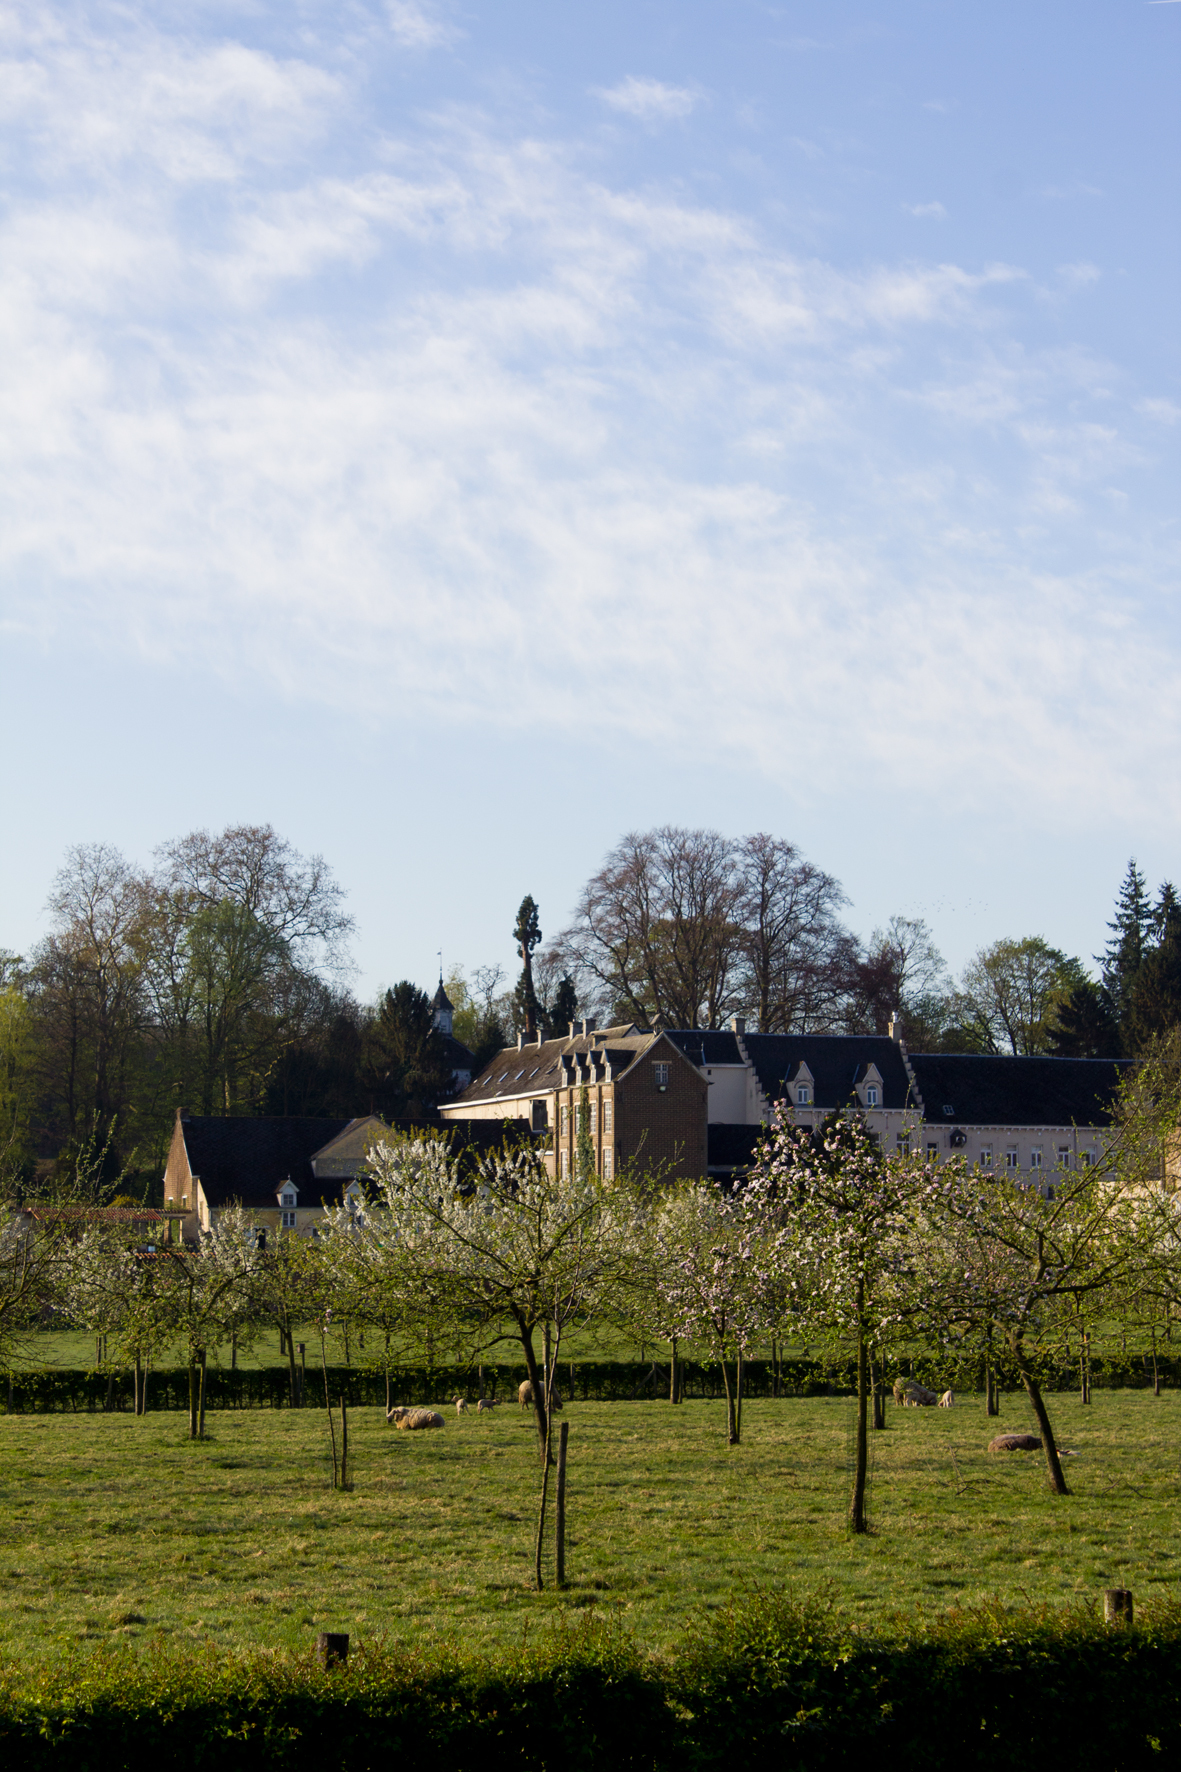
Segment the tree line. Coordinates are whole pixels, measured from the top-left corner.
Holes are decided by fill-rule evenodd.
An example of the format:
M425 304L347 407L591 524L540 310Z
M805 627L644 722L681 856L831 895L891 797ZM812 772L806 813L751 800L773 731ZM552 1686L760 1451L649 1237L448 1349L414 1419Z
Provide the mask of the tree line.
M0 1187L59 1199L142 1198L158 1181L175 1112L342 1116L374 1112L398 1124L428 1123L453 1088L454 1058L435 1028L430 995L406 979L364 1004L349 989L348 943L353 931L341 888L321 856L303 857L268 826L234 826L214 835L202 829L160 846L151 869L137 869L105 843L71 848L49 894L50 933L26 958L0 950ZM924 920L897 915L863 941L842 920L848 902L840 884L782 838L664 827L623 837L581 891L571 923L546 943L533 897L523 898L510 934L521 965L516 979L496 963L447 973L455 1036L480 1065L519 1033L563 1034L577 1016L684 1027L716 1027L736 1013L764 1032L883 1033L898 1015L912 1050L1134 1057L1181 1018L1181 910L1168 881L1153 896L1133 861L1121 887L1097 972L1038 935L992 942L953 980Z

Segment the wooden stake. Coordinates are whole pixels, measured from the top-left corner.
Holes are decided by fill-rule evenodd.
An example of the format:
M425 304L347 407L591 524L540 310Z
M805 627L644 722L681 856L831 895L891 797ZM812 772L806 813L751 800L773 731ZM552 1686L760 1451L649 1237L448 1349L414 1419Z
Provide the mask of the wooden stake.
M340 1400L341 1416L341 1448L340 1471L340 1486L343 1490L348 1488L347 1469L348 1445L347 1406L343 1393Z
M560 1428L556 1484L555 1514L556 1518L556 1581L559 1588L566 1586L565 1569L566 1473L567 1461L568 1422L563 1421Z
M342 1666L347 1662L349 1646L349 1635L345 1633L334 1633L320 1632L317 1638L316 1650L321 1667L326 1671L336 1666Z

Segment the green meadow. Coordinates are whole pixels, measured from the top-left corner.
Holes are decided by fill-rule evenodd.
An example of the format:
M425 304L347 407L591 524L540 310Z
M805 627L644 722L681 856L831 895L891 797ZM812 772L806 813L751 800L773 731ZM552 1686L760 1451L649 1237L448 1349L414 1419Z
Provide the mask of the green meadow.
M1073 1495L1051 1496L1039 1455L988 1455L992 1434L1030 1428L1023 1399L1006 1395L1000 1421L987 1419L981 1397L965 1397L952 1411L890 1409L888 1429L872 1435L871 1535L855 1539L844 1528L854 1408L846 1397L748 1402L741 1447L726 1448L722 1403L569 1404L568 1588L532 1591L533 1534L540 1469L532 1419L514 1408L447 1418L444 1430L407 1435L387 1428L380 1410L350 1410L350 1490L333 1491L326 1417L321 1409L214 1413L204 1443L188 1442L182 1414L0 1416L0 1659L51 1660L88 1643L215 1644L226 1649L305 1648L317 1630L342 1630L367 1641L450 1640L474 1649L510 1648L563 1610L598 1609L654 1649L674 1641L690 1621L760 1587L829 1593L843 1611L883 1623L970 1607L1094 1601L1105 1586L1132 1587L1140 1607L1177 1596L1181 1562L1181 1393L1110 1390L1085 1407L1071 1394L1050 1398Z

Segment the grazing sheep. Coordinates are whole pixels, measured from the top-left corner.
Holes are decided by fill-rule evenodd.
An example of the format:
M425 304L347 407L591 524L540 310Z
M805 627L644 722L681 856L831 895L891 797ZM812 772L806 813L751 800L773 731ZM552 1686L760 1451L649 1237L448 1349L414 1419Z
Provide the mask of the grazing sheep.
M939 1399L937 1393L929 1390L911 1380L906 1386L902 1404L907 1407L922 1407L937 1406Z
M444 1417L439 1413L422 1407L412 1408L398 1406L387 1413L387 1423L392 1422L397 1429L410 1431L445 1427Z
M454 1404L457 1415L460 1415L468 1410L468 1404L465 1398L457 1396L454 1400Z
M938 1406L944 1408L952 1408L955 1404L954 1392L948 1388L939 1399Z
M494 1399L480 1398L477 1404L477 1412L483 1412L492 1410L498 1405Z
M994 1438L989 1444L988 1450L992 1452L1013 1451L1037 1451L1042 1449L1042 1441L1040 1437L1029 1434L1002 1434Z
M520 1385L518 1391L518 1400L522 1409L531 1407L533 1402L533 1391L531 1381L525 1380ZM554 1412L561 1412L563 1405L559 1394L555 1388L552 1399L552 1407Z

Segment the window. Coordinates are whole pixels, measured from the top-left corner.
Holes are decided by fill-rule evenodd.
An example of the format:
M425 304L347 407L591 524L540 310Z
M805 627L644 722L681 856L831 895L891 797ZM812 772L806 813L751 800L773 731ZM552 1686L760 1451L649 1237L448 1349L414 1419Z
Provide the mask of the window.
M568 1179L570 1166L569 1151L564 1148L560 1154L560 1171L562 1179Z
M596 1103L590 1104L590 1132L593 1137L598 1131L598 1108Z
M1071 1152L1069 1146L1059 1146L1057 1150L1057 1163L1059 1168L1064 1169L1069 1169Z
M294 1194L289 1192L284 1192L281 1197L281 1205L286 1208L293 1207L296 1203Z
M798 1085L796 1091L796 1102L798 1106L805 1106L809 1105L811 1098L811 1092L809 1086L805 1085Z
M282 1228L294 1228L296 1223L296 1214L294 1210L283 1210L281 1213L281 1220Z
M866 1105L869 1107L875 1107L879 1105L880 1093L877 1085L869 1085L866 1089Z
M548 1119L547 1104L545 1100L534 1100L531 1105L532 1117L532 1131L537 1132L544 1132L548 1126Z
M569 1107L563 1103L560 1109L560 1133L563 1138L567 1137L569 1132Z
M658 1091L663 1091L667 1089L669 1080L669 1064L665 1062L655 1062L653 1067L655 1086Z
M613 1129L613 1102L609 1099L604 1101L603 1106L603 1129L605 1134L610 1134Z
M897 1154L901 1156L909 1156L910 1152L910 1136L909 1132L904 1131L896 1133L896 1146Z
M1035 1147L1031 1149L1029 1156L1029 1168L1039 1170L1042 1168L1042 1151L1040 1147Z
M602 1171L604 1178L611 1178L613 1171L613 1154L610 1146L604 1146L603 1153L603 1166Z
M980 1167L984 1169L991 1169L993 1165L993 1152L991 1147L985 1147L980 1150L979 1161Z
M932 1142L928 1142L926 1146L926 1152L927 1160L932 1163L937 1163L939 1156L939 1144Z
M1092 1152L1085 1150L1079 1153L1079 1164L1081 1168L1091 1168L1094 1159Z
M583 1111L581 1105L575 1107L574 1112L574 1123L576 1135L582 1131L583 1119Z
M1018 1169L1019 1165L1019 1153L1017 1147L1008 1147L1006 1151L1006 1168L1010 1170Z

